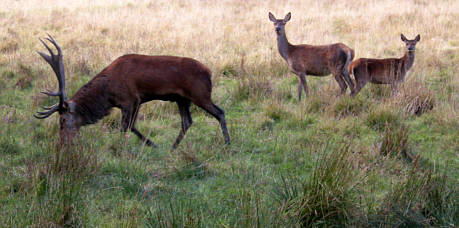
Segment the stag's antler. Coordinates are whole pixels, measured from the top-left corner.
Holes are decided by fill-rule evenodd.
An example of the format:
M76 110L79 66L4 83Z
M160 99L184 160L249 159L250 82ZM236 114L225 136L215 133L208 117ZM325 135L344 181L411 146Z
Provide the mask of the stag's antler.
M48 90L46 91L42 91L41 93L51 96L59 96L59 102L51 107L42 107L46 111L42 112L38 112L33 116L40 119L48 117L55 112L64 110L64 102L66 101L65 86L65 74L63 62L63 57L61 48L51 35L48 34L48 37L45 39L52 43L57 49L57 55L55 55L51 49L41 38L39 39L44 46L49 51L50 55L48 55L42 52L38 52L51 66L57 77L59 84L59 92L53 92Z

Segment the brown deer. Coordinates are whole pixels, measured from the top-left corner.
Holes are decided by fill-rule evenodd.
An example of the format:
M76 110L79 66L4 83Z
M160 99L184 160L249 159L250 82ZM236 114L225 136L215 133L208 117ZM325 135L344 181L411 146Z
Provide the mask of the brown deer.
M418 34L414 40L409 40L401 33L401 40L405 43L406 47L405 53L403 57L399 58L376 59L360 58L352 62L349 66L349 72L354 75L356 83L356 87L352 93L351 91L351 96L357 95L364 86L369 82L375 84L390 84L392 88L392 94L396 93L398 86L398 84L404 81L407 71L412 67L415 57L415 46L420 40L420 35Z
M302 89L304 89L307 96L309 92L306 80L306 75L319 76L326 76L332 73L341 88L341 94L345 94L348 84L352 92L354 85L347 70L349 64L354 57L354 50L341 43L337 43L328 45L309 45L305 44L295 45L290 44L286 37L285 28L286 23L291 19L291 13L289 12L284 19L276 19L273 14L269 11L269 19L274 23L275 31L277 35L277 40L278 50L281 56L287 63L290 71L297 75L299 77L298 86L298 99L301 100Z
M59 102L51 107L41 107L48 111L38 112L34 116L40 119L47 118L55 112L60 113L60 136L61 144L68 144L77 133L80 127L88 124L92 124L109 114L112 107L120 108L122 112L122 129L125 133L129 129L147 145L157 147L154 143L142 135L135 127L138 112L141 104L153 100L160 100L176 102L181 116L181 130L172 148L177 147L192 123L190 108L191 102L208 112L219 121L225 139L225 143L229 144L230 140L227 130L224 111L212 102L211 97L212 86L211 81L211 72L207 67L196 60L190 58L169 56L152 56L132 54L121 56L104 69L84 86L79 89L71 99L66 99L65 88L65 76L62 51L58 44L49 34L46 39L57 48L57 56L44 41L39 39L50 53L50 55L38 52L51 66L57 77L59 84L59 92L41 92L47 95L59 97Z

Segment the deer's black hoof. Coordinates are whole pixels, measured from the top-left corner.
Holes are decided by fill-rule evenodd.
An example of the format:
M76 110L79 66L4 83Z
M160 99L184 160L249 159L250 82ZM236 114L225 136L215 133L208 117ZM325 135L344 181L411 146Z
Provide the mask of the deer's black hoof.
M158 146L156 144L149 140L145 140L147 141L144 141L145 145L151 147L158 148Z

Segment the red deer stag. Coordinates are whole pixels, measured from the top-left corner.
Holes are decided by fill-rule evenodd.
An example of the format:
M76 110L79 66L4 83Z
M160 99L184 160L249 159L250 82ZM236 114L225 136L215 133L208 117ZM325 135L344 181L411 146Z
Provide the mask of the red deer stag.
M61 143L68 144L77 133L80 127L88 124L92 124L109 114L112 107L120 108L122 112L122 131L130 130L149 146L156 146L153 142L142 135L135 127L136 118L141 104L153 100L160 100L176 102L181 116L181 130L172 148L177 147L192 123L190 108L191 102L205 110L217 119L220 123L226 144L231 143L227 130L224 111L211 101L211 73L208 68L196 60L189 58L169 56L151 56L132 54L119 57L85 85L79 89L71 99L66 99L65 88L65 76L62 51L58 44L49 34L46 39L57 48L57 56L41 38L40 40L50 53L50 55L38 52L51 66L57 77L59 84L59 92L41 92L47 95L59 97L59 102L51 107L41 107L48 111L38 112L34 116L40 119L47 118L55 112L60 113L60 137Z
M414 40L409 40L401 33L401 40L406 44L406 48L404 56L400 58L376 59L360 58L352 62L349 66L349 72L354 75L356 83L356 87L350 96L356 96L362 88L369 82L375 84L391 84L393 95L397 90L398 84L404 81L407 72L413 65L415 57L415 46L420 40L420 35L418 34Z
M269 11L269 19L274 23L275 31L277 35L277 40L278 50L281 56L287 63L290 71L297 75L299 77L298 86L298 99L301 100L302 89L304 89L307 96L309 92L306 80L306 75L319 76L326 76L330 74L333 74L341 89L341 93L345 94L348 84L352 92L354 85L349 75L347 68L354 56L354 50L341 43L337 43L328 45L323 45L317 46L304 44L296 45L290 44L286 37L285 28L286 23L290 20L291 16L290 12L286 15L284 19L276 19L273 14Z

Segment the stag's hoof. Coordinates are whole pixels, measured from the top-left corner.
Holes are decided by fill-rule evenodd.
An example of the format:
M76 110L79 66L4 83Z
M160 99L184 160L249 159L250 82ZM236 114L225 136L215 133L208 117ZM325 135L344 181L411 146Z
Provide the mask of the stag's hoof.
M151 147L158 148L158 146L156 144L149 140L145 140L147 141L144 141L145 145Z

